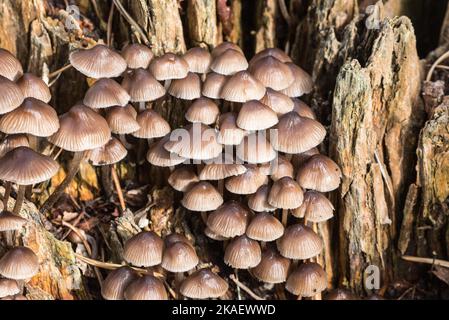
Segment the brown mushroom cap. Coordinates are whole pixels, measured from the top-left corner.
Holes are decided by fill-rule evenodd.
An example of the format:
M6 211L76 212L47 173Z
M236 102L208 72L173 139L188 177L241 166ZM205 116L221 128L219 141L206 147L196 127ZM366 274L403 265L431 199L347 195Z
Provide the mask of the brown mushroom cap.
M224 145L239 145L247 133L245 130L243 130L237 126L236 121L237 118L235 114L231 112L229 112L221 115L219 119L219 125L218 142Z
M276 181L283 177L289 177L293 178L294 176L294 168L291 162L286 158L282 156L278 156L276 160L270 165L270 171L269 173L273 181Z
M187 160L177 155L178 154L171 153L164 148L165 143L167 143L170 138L170 134L167 134L166 136L151 145L147 154L146 158L148 162L155 166L166 167L175 166L182 163Z
M316 263L312 262L308 262L302 264L290 274L288 278L285 286L286 290L295 295L303 297L311 297L323 291L327 288L327 277L326 273L320 265Z
M278 124L276 125L275 129L277 129L277 136L271 142L275 150L286 153L295 154L307 151L319 145L324 140L326 133L326 129L318 121L300 116L295 112L289 112L281 117Z
M187 238L187 237L179 233L172 233L168 235L164 239L166 247L167 246L173 244L177 242L182 242L190 245L193 247L192 243Z
M216 209L223 203L223 199L219 192L208 182L202 181L194 185L185 193L183 198L181 202L183 206L189 210L194 211L202 212L207 211L211 211Z
M228 239L228 238L221 236L213 232L207 227L204 230L204 234L209 238L213 240L220 241L224 241Z
M261 250L260 246L258 242L249 238L245 235L242 235L231 240L225 250L224 260L225 264L237 269L247 269L252 268L256 266L260 263L261 259Z
M27 220L23 218L8 211L1 211L0 214L0 232L9 231L20 230L27 221Z
M214 48L211 53L212 58L215 58L221 55L226 51L230 49L238 51L242 54L243 54L243 52L241 48L236 44L231 42L225 41L221 43Z
M290 86L283 90L280 91L290 97L299 97L303 95L311 92L313 88L313 81L310 75L306 71L292 63L286 63L292 72L294 77L294 81Z
M164 146L166 150L175 153L184 158L200 160L206 160L216 158L222 151L222 145L217 142L217 132L212 128L200 123L194 123L182 128L177 129L171 132L169 140Z
M5 49L1 48L0 49L0 76L4 77L12 81L14 81L18 79L23 73L23 69L21 64L19 60L11 53Z
M182 166L175 169L170 175L168 179L168 182L172 188L176 190L181 192L185 192L191 188L195 183L200 182L196 174L190 167L186 166Z
M21 105L24 99L23 93L18 85L7 78L0 76L0 90L2 93L0 96L0 115L7 113L13 110Z
M109 141L109 142L102 146L94 149L90 152L90 156L89 159L92 163L95 166L110 165L118 162L125 158L127 154L127 150L126 149L119 140L113 137Z
M111 79L105 78L101 78L92 85L87 91L83 100L84 105L88 106L95 109L107 108L113 106L124 106L128 104L130 97L128 93L120 84L115 81Z
M175 242L167 243L163 255L161 266L167 271L177 273L186 272L193 269L199 263L199 259L192 245L188 243L181 241L177 241Z
M153 59L154 55L150 48L144 45L140 44L127 44L121 51L122 56L125 60L127 64L128 68L133 69L144 68L144 69L148 68L151 60Z
M253 165L246 165L247 170L243 174L231 177L226 180L225 185L226 189L231 192L235 194L251 194L256 192L258 188L267 182L267 177L261 173L258 167Z
M194 299L200 299L217 298L223 296L227 291L229 286L226 281L216 274L209 269L200 269L193 273L183 281L180 287L180 292L183 296Z
M106 78L112 78L120 76L125 71L127 67L126 61L122 57L120 54L102 44L98 44L93 47L88 49L80 49L73 52L69 55L69 59L72 66L77 70L87 76L95 79Z
M200 47L195 47L188 50L183 56L184 60L188 63L190 72L199 73L203 74L208 72L210 64L212 59L211 55L208 50Z
M228 77L225 76L217 73L211 72L209 73L208 73L202 87L202 95L209 98L214 99L219 99L221 98L220 93L224 84L225 84L228 78Z
M151 74L150 72L144 69L139 68L125 74L121 84L123 88L127 91L130 97L130 101L135 102L142 102L153 101L163 97L166 93L164 86L159 83Z
M250 100L242 105L237 118L236 123L239 127L245 130L251 131L260 130L264 130L270 128L278 123L278 118L276 114L273 110L266 106L262 103L256 100Z
M193 123L202 123L207 125L211 125L215 123L220 113L219 109L215 102L210 99L203 97L201 97L193 101L193 102L186 111L185 116L186 120Z
M3 298L9 296L13 296L20 293L21 290L16 280L8 279L0 279L0 298Z
M149 267L157 265L161 263L164 245L163 241L158 235L151 231L144 231L135 235L126 241L124 247L123 258L129 263L135 266L144 267Z
M268 199L268 203L272 206L277 208L288 209L293 209L297 208L302 204L303 200L303 192L301 188L297 182L290 177L287 176L275 181L270 191Z
M252 76L249 72L245 71L239 71L230 77L223 86L220 94L222 99L229 101L235 102L239 102L243 103L252 100L258 100L262 99L266 91L265 86Z
M254 63L260 59L267 57L272 57L284 63L292 61L288 54L278 48L267 48L259 52L254 55L250 62L250 65L254 64Z
M124 300L124 292L128 285L132 282L138 278L138 276L130 267L124 266L110 272L105 279L102 285L101 290L101 294L104 299L109 300Z
M271 56L267 56L262 58L258 59L251 64L249 70L254 76L257 79L264 85L275 90L282 90L288 88L292 84L294 80L294 76L292 71L288 66L277 59Z
M296 179L301 186L306 189L310 189L322 192L328 192L337 189L340 183L342 175L340 168L331 158L318 154L312 156L299 170Z
M177 79L181 79L186 77L188 73L189 69L189 65L183 58L176 55L172 53L165 53L165 54L152 60L149 67L150 71L156 79L160 81L164 80Z
M167 300L168 298L163 282L155 277L150 275L145 275L131 282L126 288L124 292L124 296L126 300Z
M318 255L323 250L323 242L319 235L318 235L310 228L301 224L296 224L290 226L285 229L284 234L281 238L277 240L277 247L282 256L291 259L297 259L304 260L312 258Z
M316 148L317 147L313 148L304 152L296 154L293 155L291 161L293 165L295 168L299 168L313 156L313 155L318 154L320 153L318 149Z
M129 103L126 107L121 107L117 106L109 108L106 112L105 118L110 128L112 133L119 134L129 134L135 132L140 129L140 126L136 119L137 117L137 113L133 107Z
M227 154L223 154L212 160L206 160L206 165L202 169L199 175L199 180L220 180L224 179L228 177L239 175L244 173L248 169L243 165L238 163L234 163L232 156L228 156Z
M40 78L30 73L26 73L17 81L17 85L18 85L22 92L24 97L31 97L42 101L48 103L51 99L51 93L49 88L47 84Z
M261 261L256 267L251 270L251 273L258 279L266 283L270 283L274 284L281 283L285 282L287 278L290 265L290 260L281 256L276 250L272 249L265 249L262 253Z
M281 115L293 111L295 104L291 98L281 93L270 88L267 88L265 94L260 101L265 105L272 109L276 114Z
M39 272L39 263L38 258L34 252L30 249L26 247L15 247L9 250L6 254L4 254L0 260L0 275L6 278L17 280L23 280L31 278Z
M244 55L239 51L232 49L228 49L213 59L210 65L210 69L215 72L220 74L227 75L231 75L248 68L248 63Z
M212 213L208 215L207 222L207 226L209 230L218 235L226 238L230 238L244 234L249 220L250 213L244 206L239 203L232 200L225 203Z
M21 106L6 114L0 119L0 131L10 134L18 134L22 133L29 134L40 137L48 137L55 133L59 128L59 121L57 113L52 107L45 103L34 98L26 98Z
M244 137L242 141L236 148L236 154L238 158L251 164L265 163L271 161L276 158L276 152L270 143L266 138L265 134L260 132L261 133L252 133Z
M180 99L189 100L193 100L201 97L201 81L198 75L194 73L189 72L186 77L180 79L176 79L172 80L169 89L168 87L168 92L170 95Z
M5 154L0 160L0 179L6 181L12 182L21 185L30 185L46 181L56 174L59 168L59 164L51 158L40 154L27 147L19 147L12 150Z
M276 210L276 208L272 206L268 203L268 196L270 191L270 187L266 184L260 186L255 193L249 196L248 201L248 207L257 212L272 211Z
M170 133L170 126L166 120L160 115L155 111L151 109L146 109L138 114L136 119L140 127L140 129L132 133L132 135L138 138L150 139L155 138L163 137Z
M316 120L316 116L314 111L304 102L301 100L297 98L293 98L295 99L292 99L294 103L294 109L292 109L302 117L309 118L315 120Z
M304 193L304 200L302 205L296 209L292 210L292 215L299 218L303 218L305 217L308 221L316 223L322 222L331 219L333 215L334 208L331 202L322 194L312 190L310 190Z
M0 143L0 158L4 155L9 151L18 147L23 146L29 147L29 143L28 138L26 134L17 134L15 135L9 135L4 138Z
M274 241L282 236L284 232L284 228L281 222L275 217L271 214L266 212L262 212L254 216L248 226L246 231L246 235L251 239L259 241L268 242Z
M101 146L108 142L111 136L111 132L105 119L100 115L91 109L83 105L79 104L74 106L66 113L59 117L60 123L60 127L58 131L48 139L52 143L61 148L73 152L90 150Z

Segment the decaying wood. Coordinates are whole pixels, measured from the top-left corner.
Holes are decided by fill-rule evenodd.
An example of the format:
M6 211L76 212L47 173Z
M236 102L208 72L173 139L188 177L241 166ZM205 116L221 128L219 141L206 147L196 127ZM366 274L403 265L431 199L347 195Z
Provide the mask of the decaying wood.
M27 298L31 300L62 299L72 300L73 299L84 299L88 298L82 279L80 270L76 264L75 255L69 242L57 240L53 234L47 230L48 222L44 221L37 209L32 203L25 201L21 211L20 215L28 220L28 222L19 233L16 242L30 248L35 252L39 259L40 265L39 273L26 283ZM10 209L14 204L14 200L10 198L8 206ZM0 194L3 194L4 189L0 187ZM0 248L3 252L6 248ZM2 204L0 206L3 210Z
M213 0L189 0L188 3L187 13L188 21L190 45L193 46L206 46L209 48L215 47L220 41L220 36L218 32L216 2Z
M338 231L340 239L339 268L340 281L359 291L363 290L363 270L372 264L380 268L384 281L390 280L394 269L396 232L397 224L402 217L399 213L405 196L404 191L413 176L414 166L414 152L416 140L423 117L422 106L419 102L420 74L416 67L419 64L412 25L407 18L396 18L391 20L387 19L382 22L379 30L375 29L365 31L360 38L361 43L352 56L357 59L346 63L342 68L337 78L333 99L330 147L331 154L341 167L343 174L343 183L337 196L338 200L340 222Z
M256 15L257 19L255 47L255 51L256 53L266 48L277 47L276 34L276 20L278 13L278 0L258 0L257 7L257 11Z

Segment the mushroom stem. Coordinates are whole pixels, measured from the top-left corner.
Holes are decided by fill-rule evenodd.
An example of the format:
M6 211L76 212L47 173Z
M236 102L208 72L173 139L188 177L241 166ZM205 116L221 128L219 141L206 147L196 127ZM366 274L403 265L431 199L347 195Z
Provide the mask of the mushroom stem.
M3 199L3 210L6 211L8 210L8 202L10 195L11 191L11 187L12 185L10 181L6 182L4 194Z
M51 209L61 196L65 190L70 184L79 170L82 161L85 155L85 151L81 151L79 152L75 152L73 157L69 165L69 169L65 178L62 182L54 191L44 203L41 208L40 211L42 214L46 212Z
M223 196L224 192L224 180L222 179L220 180L218 180L218 189L219 193Z
M282 209L282 224L285 226L283 227L287 226L288 216L288 209Z
M204 224L208 223L207 222L207 213L203 211L201 213L201 217Z
M235 277L234 282L237 283L235 284L240 283L238 276L238 269L234 269L234 279ZM238 300L242 300L241 296L240 285L237 285L237 298Z
M111 168L109 165L105 165L100 167L100 171L102 188L106 198L109 199L112 197L113 192L112 187L112 183L111 178L112 180Z
M111 173L114 184L120 204L122 212L123 211L126 209L126 206L119 178L117 174L116 166L114 165L112 165L111 169Z
M23 185L19 185L19 187L16 200L13 211L14 214L19 214L22 207L23 201L25 196L26 186Z
M48 75L49 78L52 78L58 75L64 71L72 67L72 65L70 64L68 64L64 66L59 69L56 70Z

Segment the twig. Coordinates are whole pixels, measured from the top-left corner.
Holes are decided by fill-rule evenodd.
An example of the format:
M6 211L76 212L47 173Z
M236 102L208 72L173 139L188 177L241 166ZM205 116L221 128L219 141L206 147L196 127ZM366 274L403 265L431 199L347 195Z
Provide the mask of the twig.
M52 78L56 76L58 76L64 71L72 67L71 63L66 65L56 70L48 75L48 78Z
M238 280L236 279L234 275L230 275L230 279L240 288L253 298L253 299L262 301L263 300L267 300L257 295L250 289L245 285Z
M374 152L374 154L376 161L379 165L379 166L381 173L382 176L386 184L390 198L393 208L395 205L395 199L392 185L391 184L391 179L387 172L383 162L381 160L378 153L377 148L376 148Z
M281 14L289 26L291 25L291 18L284 0L278 0L279 8L280 8Z
M442 62L448 58L449 58L449 51L447 51L435 61L429 70L426 77L426 81L431 81L432 75L436 67Z
M120 181L118 176L117 174L117 170L115 165L112 165L111 170L112 179L114 183L118 198L119 198L120 205L122 212L126 210L126 204L124 198L122 189L120 185Z
M115 4L113 3L112 2L111 6L108 19L107 26L107 45L110 46L112 45L112 25L114 13Z
M139 34L142 38L145 44L149 47L150 43L147 37L144 32L141 28L134 20L125 9L120 1L121 0L113 0L113 2L117 8L121 15L125 16L124 17L128 22Z
M127 265L125 265L104 262L89 258L77 253L74 253L75 257L84 262L90 265L100 268L108 270L114 270ZM163 277L165 276L160 273L149 270L142 268L135 267L129 266L130 268L139 273L145 274L149 274L159 278L165 278Z
M413 286L409 288L398 297L397 300L402 300L408 293L412 291L414 292L415 290L415 286Z
M412 262L428 264L444 267L449 268L449 261L439 259L427 258L418 257L412 256L408 256L406 255L401 257L403 258L401 259Z
M92 5L94 9L96 15L100 22L100 26L102 30L106 30L106 23L102 17L101 13L96 2L96 0L91 0Z

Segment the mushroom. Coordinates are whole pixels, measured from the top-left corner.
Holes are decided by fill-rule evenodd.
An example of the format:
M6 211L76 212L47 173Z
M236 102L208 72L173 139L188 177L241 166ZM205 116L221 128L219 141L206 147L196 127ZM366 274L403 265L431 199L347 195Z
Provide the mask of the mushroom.
M125 266L114 270L109 273L105 279L101 286L101 294L104 299L109 300L124 300L124 294L125 290L130 284L132 282L138 278L138 275L130 267Z
M286 289L293 294L298 296L298 300L304 297L312 297L319 294L327 288L327 276L324 270L319 264L311 262L307 262L302 264L293 271L289 276L286 283Z
M263 282L273 284L277 284L285 282L287 278L290 265L290 260L286 258L281 256L275 249L267 248L263 250L262 255L261 262L255 267L251 269L251 273L258 279Z
M276 114L273 110L266 106L262 103L256 100L250 100L242 105L237 118L236 123L239 128L249 131L264 130L270 128L278 123L278 118Z
M164 86L159 83L147 70L139 68L126 73L121 83L122 87L129 93L130 97L130 101L135 102L147 102L156 100L164 96L166 93Z
M266 138L265 134L261 132L252 133L244 137L242 141L236 148L236 154L239 159L247 162L251 164L257 164L270 162L276 158L276 153L271 144Z
M270 176L273 181L276 181L284 177L288 177L293 178L294 176L294 168L292 164L286 157L282 156L279 155L276 160L271 162L270 165L270 173L269 171Z
M284 233L284 227L281 222L277 219L272 214L265 212L261 212L254 216L251 220L246 230L246 235L251 239L262 242L262 246L264 246L264 242L270 242L279 239Z
M188 63L189 67L189 71L194 73L205 74L209 71L209 67L212 59L211 55L208 50L200 47L193 47L186 52L183 56L184 60Z
M229 113L225 113L220 116L219 121L219 132L217 137L217 141L221 144L226 145L239 145L247 134L247 132L237 126L236 121L237 117L234 113L230 112Z
M243 53L243 52L241 48L236 44L231 42L225 41L221 43L214 48L213 49L211 53L212 58L215 58L222 54L226 51L230 49L239 51L242 55Z
M8 79L12 81L16 81L23 73L23 69L21 64L19 60L11 53L7 50L2 48L0 48L0 76Z
M188 100L193 100L201 97L201 81L198 75L192 72L188 72L187 76L183 78L179 79L174 79L172 80L168 89L168 93L172 96L179 99Z
M307 221L315 223L326 221L332 218L333 214L334 208L331 202L322 194L316 191L310 190L304 193L304 200L301 206L293 210L292 211L292 215L298 218L303 218Z
M186 77L189 71L189 66L187 62L183 58L176 55L172 53L165 53L165 54L152 60L149 67L149 70L154 77L159 81L169 80L174 79L182 79Z
M193 185L200 181L198 177L194 171L190 167L186 166L182 166L176 169L169 175L168 182L171 187L177 191L183 192L187 192Z
M318 154L312 156L299 170L296 179L301 186L306 189L310 189L322 192L328 192L337 189L340 184L342 174L338 165L332 160L330 158L323 155Z
M277 115L282 115L286 113L290 112L294 110L295 104L293 100L289 97L281 93L270 88L267 88L264 96L260 100L260 102L272 109Z
M270 192L270 186L266 184L264 184L259 187L255 193L251 194L248 198L248 207L257 212L272 211L276 210L276 208L272 206L268 203L268 196Z
M127 64L120 54L102 44L98 44L88 49L79 49L73 52L69 55L69 59L72 66L77 70L88 77L96 79L105 78L112 78L120 76L127 68Z
M182 199L181 204L187 209L191 211L201 212L202 218L205 223L207 219L205 212L215 210L223 203L223 199L219 192L208 182L200 181L187 190Z
M325 300L358 300L361 298L359 298L350 291L346 289L337 288L337 289L332 290L325 296Z
M24 198L26 186L31 185L45 181L49 179L57 173L59 166L52 158L40 154L27 147L18 147L5 154L0 160L0 179L12 183L16 183L19 187L16 202L13 211L14 215L20 212ZM6 206L3 210L7 210Z
M129 44L123 47L121 51L121 56L125 59L128 69L137 69L141 68L146 69L149 65L154 56L154 55L150 48L144 45L134 43L136 44Z
M225 203L215 210L215 211L208 215L206 224L209 230L215 234L222 237L227 238L231 238L242 235L245 233L249 221L250 215L250 211L243 206L238 202L232 200Z
M101 109L110 107L115 106L126 106L130 99L128 92L114 80L106 78L102 78L97 81L90 87L86 93L83 101L84 105L85 105L94 109Z
M210 68L213 72L224 75L231 75L248 68L248 63L245 57L242 52L237 50L231 49L227 49L220 54L214 57L210 65Z
M289 259L302 260L306 260L316 256L323 250L323 240L310 228L301 224L295 224L286 228L282 237L277 240L277 247L281 255Z
M267 183L267 176L263 175L258 167L254 165L245 165L247 170L242 174L231 177L226 180L225 185L226 189L230 192L237 194L252 194L256 192L259 187Z
M206 125L211 125L215 123L220 113L218 106L210 99L205 97L201 97L193 101L193 102L186 111L185 116L186 120L192 123L202 123Z
M309 118L315 120L316 120L316 116L314 111L304 102L301 100L297 98L293 98L295 99L292 99L294 103L294 109L292 109L302 117Z
M126 288L124 292L124 296L126 300L167 300L168 298L163 282L155 277L150 275L146 275L132 281Z
M13 296L20 293L21 291L19 285L16 280L8 279L0 279L0 298L3 298L9 296Z
M0 260L0 275L10 279L19 280L25 280L31 278L39 272L39 263L38 258L34 252L30 249L26 247L16 247L11 249L5 254L4 254Z
M90 152L89 159L94 166L112 166L111 170L111 174L117 193L122 211L126 210L126 206L122 190L120 185L120 181L117 172L116 164L126 157L127 151L125 147L115 138L111 138L106 144L100 147L94 149Z
M200 269L193 273L183 281L180 287L180 292L183 296L194 299L199 299L218 298L224 295L227 291L229 287L226 281L216 274L209 269Z
M106 120L93 110L83 105L79 104L74 106L66 113L60 116L60 127L58 131L48 139L50 142L64 150L69 151L74 153L73 157L69 164L69 168L65 178L59 186L54 191L41 207L40 212L43 213L49 210L56 202L73 179L78 171L81 163L86 155L86 151L101 147L109 141L111 137L111 133Z
M0 76L0 90L2 93L0 96L0 115L7 113L15 109L21 105L24 99L23 93L18 85L12 81L7 78Z
M21 78L17 80L17 84L21 90L25 98L29 97L37 99L47 103L51 100L51 93L49 88L47 84L40 78L30 73L24 73Z
M292 61L288 54L278 48L266 48L255 54L251 60L250 61L250 65L254 64L257 61L262 58L268 57L272 57L284 63Z
M281 90L280 92L290 97L299 97L303 95L311 92L313 88L313 81L311 77L308 73L298 66L290 62L285 63L289 67L293 74L294 80L290 86L285 89Z
M124 246L123 257L125 261L135 266L140 267L150 267L155 266L161 263L162 259L163 252L164 246L164 241L155 233L151 231L144 231L135 235L126 241Z
M220 93L222 89L223 86L227 80L227 77L223 75L213 72L211 72L207 74L205 79L203 83L202 91L202 95L209 98L214 99L219 99L221 98Z
M221 98L227 100L227 101L244 103L250 100L260 100L265 94L266 90L265 86L252 76L249 72L245 71L239 71L233 75L226 81L221 90Z
M286 176L274 182L273 186L271 188L268 198L268 203L272 206L277 208L282 209L282 223L285 227L287 225L288 213L289 210L298 208L303 202L303 192L301 188L297 182L290 177Z
M249 70L254 76L257 79L265 86L274 90L282 90L287 88L292 84L295 79L292 71L288 66L272 56L267 56L258 59L252 62Z

